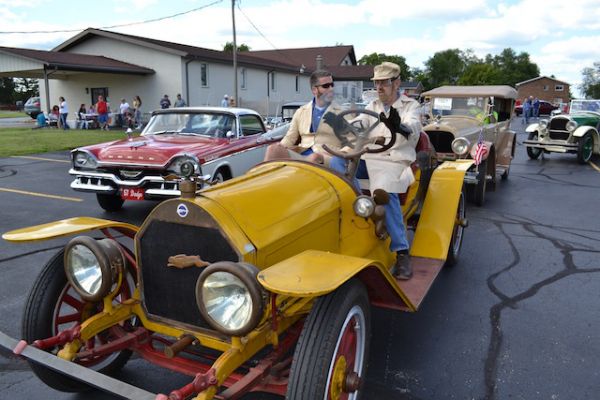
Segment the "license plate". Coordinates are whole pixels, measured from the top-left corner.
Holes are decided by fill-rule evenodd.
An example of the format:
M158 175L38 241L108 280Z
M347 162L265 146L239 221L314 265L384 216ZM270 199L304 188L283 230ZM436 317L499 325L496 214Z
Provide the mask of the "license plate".
M141 188L121 188L120 190L121 198L124 200L144 200L144 196L145 190Z

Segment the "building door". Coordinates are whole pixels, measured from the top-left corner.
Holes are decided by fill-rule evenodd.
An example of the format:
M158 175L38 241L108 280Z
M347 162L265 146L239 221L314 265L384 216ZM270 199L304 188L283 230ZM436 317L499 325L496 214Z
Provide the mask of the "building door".
M108 102L108 88L104 87L106 88L91 88L91 103L92 105L96 104L97 100L100 95L104 97L104 100Z

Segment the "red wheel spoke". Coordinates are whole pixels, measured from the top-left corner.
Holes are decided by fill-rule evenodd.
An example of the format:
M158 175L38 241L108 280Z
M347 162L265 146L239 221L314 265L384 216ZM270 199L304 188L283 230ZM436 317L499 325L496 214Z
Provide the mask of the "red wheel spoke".
M57 326L62 324L74 322L79 322L81 319L81 313L77 312L78 313L74 313L65 315L58 316L56 320L56 324Z
M78 310L82 310L85 304L85 303L79 300L68 294L65 294L62 299L62 302L66 303L72 307Z

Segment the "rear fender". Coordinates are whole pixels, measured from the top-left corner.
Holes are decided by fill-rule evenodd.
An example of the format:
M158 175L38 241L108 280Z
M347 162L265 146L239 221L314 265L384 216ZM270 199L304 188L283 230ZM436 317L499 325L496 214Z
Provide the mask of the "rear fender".
M446 259L455 224L457 207L462 190L465 173L473 164L473 160L459 160L455 161L446 161L435 170L432 176L410 250L411 257L421 257L442 260Z
M258 279L261 285L271 292L292 297L315 297L322 296L334 291L350 279L357 276L367 288L371 302L376 305L383 304L390 308L414 311L416 308L398 286L393 278L381 261L315 250L307 250L262 270L258 275Z
M2 238L11 242L24 242L41 241L71 235L94 230L111 228L129 237L133 237L139 229L137 226L121 222L88 217L76 217L19 229L7 232L2 235Z

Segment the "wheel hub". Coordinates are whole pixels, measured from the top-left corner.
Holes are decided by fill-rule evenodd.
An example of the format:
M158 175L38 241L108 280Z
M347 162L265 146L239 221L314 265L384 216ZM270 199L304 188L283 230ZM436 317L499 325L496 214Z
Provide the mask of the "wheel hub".
M346 359L342 354L336 361L332 375L332 379L330 387L330 398L333 400L339 399L344 391L345 384L346 379L346 375L347 364Z

